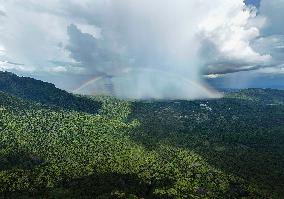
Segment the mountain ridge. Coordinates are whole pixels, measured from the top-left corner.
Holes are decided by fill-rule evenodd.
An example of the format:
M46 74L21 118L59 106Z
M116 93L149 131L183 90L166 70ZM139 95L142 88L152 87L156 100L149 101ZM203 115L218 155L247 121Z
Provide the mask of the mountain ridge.
M92 198L96 197L107 198L186 198L190 197L201 198L283 198L284 194L284 153L283 149L284 139L284 112L283 97L284 91L267 89L250 89L227 93L222 99L195 100L191 101L179 100L134 100L128 101L105 96L78 96L59 90L54 86L30 79L20 78L11 74L0 74L0 185L0 196L14 198L43 198ZM78 99L83 99L93 106L99 104L95 112L88 110L88 106ZM64 100L72 95L70 102L62 104L55 101L61 94ZM38 84L33 87L30 82Z
M94 114L97 113L101 105L99 102L96 102L86 97L82 96L77 96L60 89L56 88L55 85L28 77L20 77L12 73L8 72L0 72L0 91L8 93L17 97L43 104L51 106L57 106L66 109L85 112Z

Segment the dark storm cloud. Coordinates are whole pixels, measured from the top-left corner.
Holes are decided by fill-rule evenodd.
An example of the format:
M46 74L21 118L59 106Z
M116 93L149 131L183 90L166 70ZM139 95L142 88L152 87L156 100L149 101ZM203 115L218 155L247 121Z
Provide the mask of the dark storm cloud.
M204 73L206 75L215 74L219 74L223 75L231 73L239 72L244 71L251 71L256 70L263 67L263 66L256 65L252 66L247 65L239 63L235 63L235 64L231 62L226 62L228 63L217 63L210 65L209 65L205 68Z
M240 72L245 71L250 71L257 70L260 68L264 67L271 66L270 62L268 66L266 62L260 63L258 63L253 61L242 59L232 59L229 57L227 57L220 53L218 53L218 50L215 45L211 42L205 39L202 43L202 47L200 51L201 57L204 57L206 61L205 62L203 70L204 75L217 74L223 75L227 74ZM264 54L268 52L264 51L260 53Z
M111 73L111 70L119 69L120 64L122 59L119 52L115 52L114 46L106 41L100 38L96 38L92 35L88 33L83 33L76 25L72 24L68 26L67 31L69 38L69 43L65 48L70 52L70 56L75 60L80 63L81 66L94 73Z
M283 43L275 39L275 34L283 34L282 20L284 0L262 0L259 14L251 7L246 7L244 0L178 0L174 1L154 0L135 1L131 0L45 0L38 1L32 0L0 0L0 10L4 10L9 17L0 18L0 57L11 62L26 63L21 67L13 67L20 71L28 68L35 73L41 73L52 72L50 76L57 74L75 74L68 77L72 79L76 76L84 75L97 76L102 75L121 76L117 83L122 91L129 90L129 84L133 91L140 90L139 96L181 96L186 99L199 94L189 93L201 90L196 84L202 85L201 74L225 74L256 70L270 66L276 66L283 63ZM266 30L270 30L269 35L267 31L261 31L265 20L261 16L268 21ZM172 90L177 90L180 94L173 94ZM248 1L256 5L254 0ZM196 83L188 85L190 81ZM268 35L273 36L269 40Z

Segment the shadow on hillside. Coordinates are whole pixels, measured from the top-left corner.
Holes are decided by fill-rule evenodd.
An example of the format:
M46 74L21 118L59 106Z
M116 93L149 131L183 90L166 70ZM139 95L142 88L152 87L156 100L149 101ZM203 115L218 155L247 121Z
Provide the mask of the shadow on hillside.
M193 117L186 119L180 119L179 115L184 115L177 105L168 103L160 104L161 107L155 107L149 103L137 105L136 110L130 115L130 119L139 119L140 125L131 134L131 139L149 150L154 150L160 147L161 144L164 144L193 151L200 155L211 165L225 173L240 177L274 194L275 193L284 196L284 176L283 172L284 158L283 151L281 143L284 143L284 136L279 130L278 122L281 118L275 117L282 114L276 108L270 107L263 110L259 107L255 107L245 101L229 100L230 104L225 103L227 99L222 101L210 102L217 111L210 113L212 118L205 122L199 124L192 121ZM230 108L235 105L238 112L233 115L229 112L227 112L225 107ZM189 110L197 112L195 102L191 102L191 107L185 107ZM167 111L173 106L176 112ZM235 122L233 118L241 118ZM202 112L198 116L203 117Z
M28 153L24 151L12 151L0 157L0 171L5 171L13 169L18 169L29 170L38 166L44 163L45 162L38 157L32 154Z
M19 192L7 193L0 198L99 198L103 199L130 198L145 198L149 199L160 198L162 199L162 197L158 197L153 194L154 188L155 188L153 184L141 182L138 177L131 175L126 175L114 173L96 173L92 175L75 179L70 179L59 183L59 184L56 188L39 190L32 192L23 191ZM158 182L161 184L166 184L166 182ZM154 185L157 186L157 184Z

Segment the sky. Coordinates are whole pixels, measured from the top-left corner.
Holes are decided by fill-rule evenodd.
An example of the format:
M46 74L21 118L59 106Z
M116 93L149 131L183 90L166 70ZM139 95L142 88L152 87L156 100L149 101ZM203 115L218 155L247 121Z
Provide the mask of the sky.
M260 4L260 0L245 0L245 4L248 5L252 5L258 8L259 8Z
M283 23L284 13L284 0L194 0L190 1L186 0L143 0L44 0L40 1L32 0L0 0L0 70L13 72L17 74L32 77L53 83L58 87L73 92L85 94L112 94L119 97L136 98L166 98L189 99L209 97L219 97L218 88L230 88L267 87L284 89L284 27Z

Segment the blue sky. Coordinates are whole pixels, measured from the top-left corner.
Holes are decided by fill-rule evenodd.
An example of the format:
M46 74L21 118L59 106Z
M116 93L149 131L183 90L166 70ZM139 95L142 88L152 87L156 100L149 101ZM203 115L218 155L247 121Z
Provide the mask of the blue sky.
M48 0L36 1L0 0L0 70L10 71L22 75L34 77L54 83L58 87L72 91L78 88L85 88L90 93L99 92L104 89L104 85L109 84L109 77L112 77L112 81L119 94L128 91L132 94L139 90L139 96L163 96L171 94L173 89L177 91L174 95L183 97L213 95L203 81L215 82L224 87L273 87L270 85L284 85L284 28L283 24L284 12L284 0L247 0L213 0L179 0L175 1L153 0L136 1L130 0ZM100 80L86 86L85 83L97 78ZM256 5L256 10L247 5ZM238 80L242 80L240 85L237 84Z
M257 7L257 9L260 5L260 0L245 0L245 3L248 5L253 5Z

